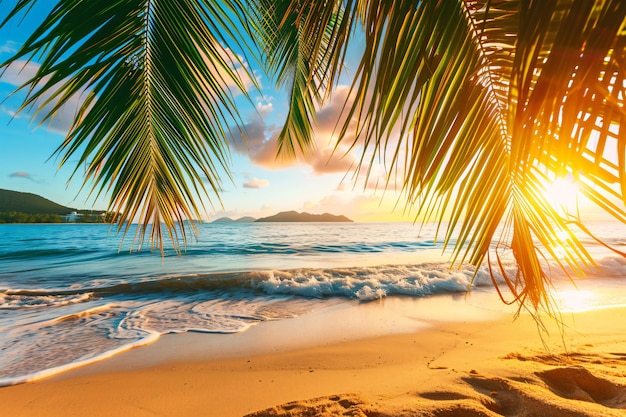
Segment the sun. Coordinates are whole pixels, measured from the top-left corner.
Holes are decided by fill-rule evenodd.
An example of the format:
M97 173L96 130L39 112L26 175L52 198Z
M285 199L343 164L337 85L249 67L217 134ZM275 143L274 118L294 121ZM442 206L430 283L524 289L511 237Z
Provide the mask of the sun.
M571 176L557 178L545 186L545 196L554 209L566 213L576 212L579 204L580 191L575 181Z

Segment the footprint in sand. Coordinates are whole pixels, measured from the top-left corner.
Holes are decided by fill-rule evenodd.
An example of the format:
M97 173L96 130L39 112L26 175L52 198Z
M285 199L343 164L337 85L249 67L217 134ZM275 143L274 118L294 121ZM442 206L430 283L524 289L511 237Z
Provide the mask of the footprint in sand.
M607 407L623 409L626 408L626 387L598 377L589 372L586 368L578 366L571 367L559 368L536 373L549 387L555 394L568 399L584 401L601 404Z
M331 416L362 417L370 417L370 415L364 413L359 406L364 403L359 397L349 394L344 395L338 395L294 402L287 403L280 406L246 415L245 417L308 417Z
M593 375L586 368L576 366L572 367L562 367L534 373L540 380L525 379L517 380L497 377L471 376L462 379L484 396L482 402L485 407L500 416L528 417L541 415L543 417L595 417L600 416L611 417L626 416L625 412L620 409L626 408L626 387Z
M596 376L583 366L569 366L531 373L525 377L507 378L481 375L474 371L461 378L468 386L457 391L451 390L422 392L416 397L398 397L404 400L400 406L390 398L386 399L380 398L371 403L354 394L336 395L289 403L247 415L246 417L331 417L339 416L356 417L514 417L626 417L626 386Z

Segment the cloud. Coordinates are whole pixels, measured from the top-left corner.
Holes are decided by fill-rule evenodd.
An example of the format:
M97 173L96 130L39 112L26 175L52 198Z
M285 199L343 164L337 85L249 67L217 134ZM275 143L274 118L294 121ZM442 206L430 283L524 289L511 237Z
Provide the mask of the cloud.
M10 53L12 54L18 51L18 43L14 41L8 40L4 43L4 44L0 45L0 53Z
M315 174L320 175L335 173L347 173L355 164L355 158L350 147L354 136L348 133L345 138L346 145L337 143L336 129L345 119L341 111L348 97L349 87L345 86L338 86L334 91L330 101L315 113L317 122L314 126L313 131L314 147L304 154L298 151L295 160L283 158L277 155L278 139L282 126L268 125L265 120L275 110L271 102L257 102L256 112L250 115L246 124L240 129L235 127L231 128L230 139L238 153L248 156L252 163L267 169L279 169L296 166L309 166Z
M31 174L28 173L23 171L17 171L19 172L14 172L10 174L9 173L9 177L22 178L26 178L31 179Z
M27 179L34 182L38 183L42 182L38 180L29 173L24 171L18 171L10 174L9 173L9 177L14 178L20 178Z
M311 166L314 172L319 175L334 173L347 173L353 166L354 162L354 158L349 152L343 155L338 151L328 145L327 147L319 147L309 155L305 157L305 161Z
M14 86L19 86L31 79L37 72L40 66L40 65L34 62L30 61L19 60L6 67L0 74L0 82L8 83Z
M364 133L357 137L357 124L355 116L348 122L345 109L350 108L354 102L354 96L350 94L350 86L340 85L334 90L329 102L317 112L317 123L315 129L316 140L321 150L309 160L317 174L321 174L329 172L341 172L350 173L355 185L355 189L397 191L402 190L402 180L404 176L404 162L407 148L403 146L398 149L401 128L398 122L382 137L377 150L374 150L373 141L366 144ZM347 123L347 127L343 137L338 144L337 134ZM368 107L371 97L367 96L364 106Z
M254 189L265 188L269 186L270 184L268 180L264 179L253 178L243 184L243 188Z
M257 111L261 117L266 117L270 115L273 111L273 104L270 102L262 103L264 102L258 101L256 107Z
M63 135L67 134L73 123L77 113L84 99L82 92L76 94L69 98L65 105L58 109L54 116L43 123L49 130ZM15 61L2 72L0 77L0 81L18 87L27 82L35 76L40 65L30 61ZM29 106L17 114L14 110L6 109L5 111L14 118L26 118L31 119L38 127L42 122L42 116L48 114L56 104L55 99L50 103L44 105L42 110L37 113L38 103L47 101L53 94L53 92L48 92L35 102L33 106ZM40 85L47 81L49 77L45 77L40 81Z
M229 71L215 64L215 60L203 54L203 59L218 75L222 82L226 82L226 86L232 94L236 95L241 94L240 89L231 74L235 75L246 91L249 91L256 83L260 85L260 79L255 70L251 71L248 64L243 56L235 53L230 49L219 44L215 44L215 50L230 67Z
M234 146L236 151L245 155L252 155L258 152L261 147L265 146L267 127L262 118L256 117L251 117L246 124L240 127L235 126L230 128L230 132L229 137L230 141Z
M239 154L248 156L251 162L256 165L268 169L280 169L294 166L298 164L298 161L281 158L276 158L277 152L277 138L280 131L276 126L266 124L262 115L268 116L270 110L273 110L271 103L263 104L259 102L257 106L257 111L250 115L246 124L240 127L234 126L230 128L229 140Z
M400 172L395 170L390 173L384 170L381 166L376 164L372 166L364 164L355 174L352 178L353 182L352 186L353 190L366 190L386 193L389 192L398 193L402 192L403 186L403 178Z

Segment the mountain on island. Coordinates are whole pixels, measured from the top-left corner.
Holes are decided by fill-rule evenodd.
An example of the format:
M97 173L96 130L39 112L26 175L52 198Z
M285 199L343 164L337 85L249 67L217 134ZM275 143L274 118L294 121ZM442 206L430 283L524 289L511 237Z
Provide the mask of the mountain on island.
M249 216L245 216L235 220L235 222L242 223L248 223L255 222L256 220L256 218Z
M29 214L49 214L66 215L77 210L75 209L66 207L35 194L2 189L0 189L0 212L17 212Z
M257 220L253 217L249 216L245 216L234 220L228 217L221 217L211 222L215 223L249 223L254 222Z
M295 211L284 211L286 212L281 212L272 216L257 219L256 222L354 222L345 216L326 213L320 215L312 214L305 212L300 213Z

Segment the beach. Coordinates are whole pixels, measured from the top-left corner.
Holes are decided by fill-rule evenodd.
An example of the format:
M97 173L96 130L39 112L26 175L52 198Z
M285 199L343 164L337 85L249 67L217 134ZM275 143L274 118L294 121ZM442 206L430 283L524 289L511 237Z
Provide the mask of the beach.
M626 132L626 0L346 2L282 1L0 1L0 82L3 149L0 159L0 417L337 417L626 417Z
M242 333L227 335L192 333L165 335L151 345L134 349L105 360L31 383L0 388L3 415L18 416L280 416L618 416L626 415L626 336L625 306L562 314L558 322L544 317L545 328L540 332L534 319L526 313L515 317L515 308L501 308L491 291L466 295L446 295L426 298L390 297L382 301L345 303L295 318L265 322Z

